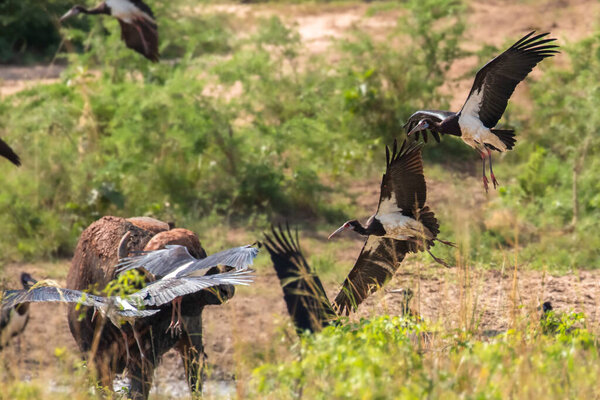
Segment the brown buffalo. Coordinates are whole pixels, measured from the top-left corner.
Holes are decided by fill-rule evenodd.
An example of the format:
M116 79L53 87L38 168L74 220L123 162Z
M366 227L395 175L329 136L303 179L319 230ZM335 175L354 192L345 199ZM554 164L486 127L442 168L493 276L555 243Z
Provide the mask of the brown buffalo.
M201 374L204 361L202 338L202 311L205 305L220 304L235 294L233 287L224 285L215 290L207 290L183 297L182 310L184 328L182 335L174 337L166 332L170 322L172 309L170 304L163 305L161 312L137 322L136 329L140 334L142 348L146 357L141 356L129 325L122 327L127 335L131 360L127 362L124 339L118 329L98 316L92 320L93 309L85 310L85 314L74 305L69 305L68 318L70 330L81 351L88 355L89 362L96 367L99 378L103 385L111 388L116 373L121 373L126 366L131 383L131 397L138 399L146 399L152 382L154 368L158 365L162 355L173 347L182 355L190 390L201 394L202 386ZM82 290L93 288L100 291L115 277L115 269L118 259L134 251L159 249L169 244L186 245L193 257L202 258L207 256L196 235L189 230L172 228L169 224L150 218L133 218L127 219L107 216L91 224L82 234L78 243L67 278L67 288Z

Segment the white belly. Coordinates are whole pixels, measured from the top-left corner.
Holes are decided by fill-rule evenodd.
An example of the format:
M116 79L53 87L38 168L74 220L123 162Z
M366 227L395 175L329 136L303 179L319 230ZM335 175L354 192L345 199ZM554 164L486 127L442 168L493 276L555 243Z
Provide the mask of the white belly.
M124 0L106 0L106 4L111 10L111 15L127 23L131 23L138 17L142 17L148 20L153 21L153 19L147 14L135 7L131 2Z
M433 237L432 233L420 222L410 217L405 216L398 212L379 215L377 215L377 219L382 223L386 231L385 237L399 240L418 239L432 239Z
M2 347L6 346L12 337L22 332L26 325L28 320L28 313L21 315L19 314L13 309L10 314L10 320L8 324L2 331L0 334L0 346Z
M481 121L477 118L467 114L465 115L461 114L459 118L459 123L461 130L461 137L464 142L470 146L480 151L486 151L484 144L489 144L501 151L506 151L506 145L494 134L489 130L491 129L485 127Z

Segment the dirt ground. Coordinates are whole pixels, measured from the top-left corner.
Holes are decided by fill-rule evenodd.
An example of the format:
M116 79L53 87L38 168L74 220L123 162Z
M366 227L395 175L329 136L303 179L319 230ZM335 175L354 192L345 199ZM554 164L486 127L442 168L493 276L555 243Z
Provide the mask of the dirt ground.
M381 291L368 299L351 319L386 314L399 316L401 308L400 298L388 290L403 287L411 287L416 293L412 305L427 320L449 328L468 327L484 334L502 332L512 325L514 309L519 317L526 318L529 313L538 314L537 308L542 301L551 301L557 311L585 311L592 329L597 329L600 309L597 295L600 291L600 271L583 271L575 275L553 276L537 271L519 272L515 281L514 271L467 271L461 268L447 269L433 265L420 266L413 257L405 262L392 281ZM210 306L204 311L204 341L210 369L209 388L224 381L231 381L236 374L238 356L251 348L254 353L267 352L275 339L281 338L282 330L292 331L279 283L274 272L268 268L257 272L257 278L251 287L239 289L233 299L221 306ZM31 310L31 317L28 327L20 339L21 357L17 357L25 378L41 374L56 362L55 348L77 349L69 331L66 316L66 306L57 304L36 304ZM179 398L188 396L182 363L174 351L166 355L155 374L156 395ZM19 272L25 270L43 278L44 272L30 265L12 265L5 271L7 276L17 276ZM331 299L338 291L337 284L328 284L327 289ZM14 348L10 348L5 357L16 356ZM361 251L359 245L354 252ZM63 268L68 269L68 261Z
M540 302L550 300L558 311L577 310L587 313L589 323L597 328L599 316L600 271L582 271L574 275L552 276L538 271L516 272L509 268L504 271L470 271L463 268L447 269L429 265L420 266L412 256L406 260L394 279L386 288L411 287L417 293L414 305L426 319L454 328L462 325L477 326L480 331L500 331L508 329L514 321L515 309L520 316L536 312ZM236 359L243 348L267 349L289 321L279 285L273 270L258 270L256 282L250 287L239 289L235 297L225 305L208 307L205 312L205 344L212 373L210 380L229 380L236 374ZM485 44L503 45L505 36L516 37L529 29L550 30L562 43L579 39L591 32L600 10L600 3L583 0L552 0L520 2L496 0L470 2L466 37L472 38L472 51ZM359 24L377 35L384 35L387 27L395 23L399 12L379 13L375 17L363 18L368 4L310 6L292 5L236 5L207 6L247 17L277 13L296 25L310 52L326 52L332 37L339 37L353 24ZM21 370L44 374L44 366L55 362L55 348L77 349L66 322L66 305L40 304L32 308L29 326L21 338ZM63 68L59 66L13 67L0 65L0 99L36 83L56 82ZM155 381L160 395L188 396L182 366L175 353L168 353L156 374ZM383 314L398 315L400 299L384 290L368 299L353 318ZM452 108L460 107L471 85L472 79L454 79L446 89L452 96ZM22 270L41 277L46 276L43 265L13 265L5 267L5 277L17 277ZM364 208L371 209L377 197L378 182L364 182L359 190L365 194ZM470 57L459 61L451 68L450 76L457 78L476 66L476 57ZM450 191L446 183L434 182L431 199L433 203L441 202ZM360 240L352 240L352 250L342 257L349 270L362 245ZM527 84L517 88L514 98L519 104L527 105ZM64 277L70 264L66 261L52 268ZM332 298L338 289L337 283L327 283L326 287ZM481 194L461 198L473 205Z

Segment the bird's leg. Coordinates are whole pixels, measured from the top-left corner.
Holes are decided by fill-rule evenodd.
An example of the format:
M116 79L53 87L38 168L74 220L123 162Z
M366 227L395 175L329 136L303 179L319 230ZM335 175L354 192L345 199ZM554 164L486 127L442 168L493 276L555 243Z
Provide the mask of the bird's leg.
M176 303L177 321L175 325L175 328L178 334L181 334L182 329L181 326L181 320L182 318L181 313L181 309L182 297L177 297L179 298L175 299Z
M120 327L119 330L120 331L124 341L126 352L127 362L126 360L126 365L128 365L130 360L131 359L129 350L128 339L126 334Z
M176 313L175 306L175 300L173 300L171 304L172 304L172 315L170 323L166 331L166 333L173 330L174 329L175 321L175 311Z
M499 184L494 175L492 167L492 155L490 149L488 148L487 150L489 161L490 177L492 181L495 190Z
M486 193L488 192L488 180L486 176L485 169L485 162L486 156L484 152L482 151L480 151L480 155L482 160L482 167L483 179L483 183Z
M138 333L135 329L135 323L134 321L131 325L134 337L135 338L142 361L142 367L143 365L143 360L145 357L140 341L140 339Z
M176 333L181 334L181 304L182 298L177 296L172 302L172 316L170 324L167 330L168 333L170 330L172 337ZM175 314L177 314L177 321L175 321Z
M448 268L451 268L451 266L449 265L443 260L437 257L433 254L431 252L428 248L427 251L432 258L438 263Z

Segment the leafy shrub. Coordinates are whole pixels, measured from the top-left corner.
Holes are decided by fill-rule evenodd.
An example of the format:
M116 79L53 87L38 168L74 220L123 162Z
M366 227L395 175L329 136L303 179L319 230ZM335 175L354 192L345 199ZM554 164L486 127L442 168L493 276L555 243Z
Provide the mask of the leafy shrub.
M302 397L318 399L335 398L362 399L389 398L538 398L593 397L597 392L594 375L599 372L597 340L585 329L561 332L556 336L537 335L529 336L519 331L511 331L488 341L449 332L442 339L423 323L397 317L384 316L338 327L328 327L323 332L303 338L295 350L296 356L290 360L277 364L266 364L254 370L253 389L255 398L284 399Z

